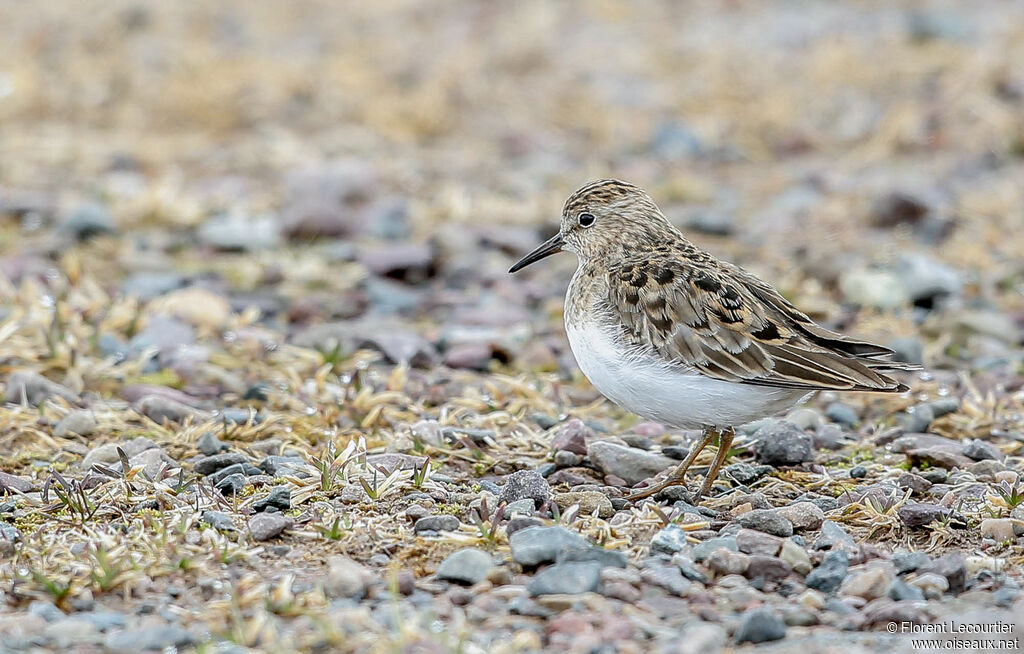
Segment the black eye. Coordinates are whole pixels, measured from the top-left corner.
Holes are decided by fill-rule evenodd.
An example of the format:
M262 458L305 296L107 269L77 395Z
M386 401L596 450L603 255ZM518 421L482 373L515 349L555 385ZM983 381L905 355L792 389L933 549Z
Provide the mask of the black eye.
M585 228L591 226L596 222L596 218L593 214L589 213L581 213L578 217L578 222L580 226Z

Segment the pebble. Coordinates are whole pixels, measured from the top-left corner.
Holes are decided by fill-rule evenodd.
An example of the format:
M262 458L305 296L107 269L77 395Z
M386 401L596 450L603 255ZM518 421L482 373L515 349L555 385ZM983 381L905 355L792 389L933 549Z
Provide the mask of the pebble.
M158 424L162 424L166 422L181 423L192 417L199 419L203 414L192 407L172 399L156 395L149 395L138 401L135 406L135 410Z
M699 563L704 561L711 553L720 548L725 548L734 551L739 551L737 540L735 537L726 536L722 537L711 538L700 543L693 548L692 557L694 561Z
M609 550L599 546L589 546L582 548L569 548L560 550L556 558L556 563L575 562L595 562L601 564L603 568L626 568L628 560L624 553L613 550Z
M91 411L81 410L77 410L71 412L59 421L54 429L54 435L58 437L65 437L70 434L82 436L89 436L93 434L97 428L97 423Z
M723 474L740 484L748 486L767 474L771 473L775 469L769 465L753 465L746 463L737 463L728 466L723 469Z
M812 567L811 561L809 556L805 549L792 541L787 539L783 541L782 546L778 555L781 560L785 562L796 572L802 575L806 575L811 571Z
M765 464L775 466L784 466L797 465L803 462L814 460L812 441L812 437L792 423L782 420L772 420L756 430L752 437L758 442L755 446L755 455L758 461Z
M203 433L197 441L196 448L203 454L207 456L212 456L230 448L228 445L220 441L213 432L208 431Z
M51 397L58 397L71 404L77 402L78 396L72 390L37 373L30 371L18 371L11 374L7 379L5 395L5 403L18 404L26 403L31 406L37 406Z
M108 443L94 448L88 452L81 462L81 467L85 470L89 470L95 463L108 464L114 464L120 462L118 448L122 449L129 459L148 449L153 449L159 447L151 440L144 437L137 437L129 441L118 443Z
M859 573L848 576L840 586L839 594L859 597L869 600L885 597L893 578L885 569L877 567L867 569Z
M414 532L419 533L429 531L436 532L449 531L447 532L457 531L460 526L460 521L456 516L450 515L431 515L416 520L414 527Z
M30 492L34 486L31 480L0 471L0 494L9 493L10 489L23 493Z
M527 591L533 596L560 594L569 594L573 595L588 592L596 592L600 586L601 564L593 562L571 562L554 565L537 572L527 584Z
M1002 461L1006 456L996 447L992 444L978 439L973 439L964 446L963 451L964 455L976 461L993 460Z
M908 600L915 601L925 600L924 594L920 588L908 584L904 579L897 577L892 582L887 592L887 596L892 599L898 601Z
M99 235L116 233L117 229L112 216L109 211L103 204L93 201L87 201L80 204L66 216L60 225L62 231L72 236L75 240L84 241Z
M901 488L909 488L916 494L923 494L932 486L932 482L919 475L909 472L904 472L896 480L897 485Z
M475 548L465 548L448 555L438 568L436 574L438 579L469 585L477 584L487 578L489 571L495 566L491 554Z
M907 304L910 299L898 276L894 272L882 270L872 270L861 268L851 268L841 272L838 280L839 288L845 302L860 306L888 310L899 308Z
M780 640L786 636L786 624L772 610L766 607L749 610L743 614L734 638L739 645L746 642L759 643Z
M683 597L688 595L693 585L691 581L685 578L677 566L658 566L645 568L641 573L641 579L648 584L661 588L673 595Z
M791 411L785 416L784 420L794 425L799 429L811 431L818 429L823 423L822 415L817 410L807 407L799 407Z
M793 529L797 531L813 531L820 528L825 518L824 513L818 505L808 501L800 501L775 509L776 512L787 520L792 523Z
M547 481L541 474L534 470L521 470L507 476L498 499L499 503L511 503L526 499L532 500L535 507L539 507L551 499L551 490Z
M775 556L779 551L783 543L783 539L764 532L751 529L741 529L735 536L736 542L740 552L748 554L756 554L770 556Z
M257 541L265 541L280 535L284 530L293 526L294 522L291 518L284 516L279 513L262 513L255 516L250 519L248 525L253 538Z
M363 565L347 557L339 555L328 557L326 577L324 579L324 591L329 597L338 598L360 598L364 596L369 585L373 578L373 573Z
M659 473L673 467L677 464L675 460L665 456L638 449L603 441L597 441L589 445L587 449L587 455L594 466L605 475L613 475L622 479L630 486L655 476Z
M267 496L253 502L252 507L255 512L261 512L267 510L270 506L281 511L285 511L291 508L291 492L289 488L285 486L278 486L273 488Z
M859 417L856 411L848 405L838 402L833 402L826 407L825 416L831 421L845 427L854 427L859 421Z
M938 574L946 578L950 592L958 594L964 590L967 577L967 565L965 557L958 552L951 552L918 569L920 573L933 573Z
M576 492L559 493L554 495L554 501L562 510L579 503L581 515L596 515L601 518L609 518L615 513L610 499L601 492L592 491Z
M210 510L205 510L202 515L202 520L218 531L231 532L238 530L230 516L222 512Z
M788 537L793 535L793 524L786 518L775 510L771 509L754 509L738 517L737 522L745 528L751 529L782 537Z
M558 430L552 440L552 450L557 451L566 451L581 455L587 455L587 440L595 437L593 432L581 419L573 418Z
M821 426L815 433L812 438L812 442L815 449L838 450L854 441L848 435L839 425L829 423Z
M221 493L227 496L233 496L239 494L247 484L246 476L240 473L236 473L225 476L215 484L215 488L221 491Z
M1013 541L1016 537L1013 522L1009 519L995 519L989 518L982 520L980 527L980 532L982 537L992 538L998 542Z
M931 573L924 573L909 581L909 584L913 587L919 589L926 599L940 599L949 589L949 582L945 577L939 574Z
M707 652L719 652L724 648L728 640L728 633L723 626L711 622L693 621L683 626L677 642L673 644L674 649L668 650L674 654L703 654Z
M846 551L839 549L828 552L821 563L807 575L805 583L809 587L825 593L831 593L837 590L847 575L849 560Z
M895 567L897 573L902 574L914 571L929 564L931 560L930 556L924 552L899 551L893 554L891 561Z
M859 479L863 478L867 476L867 470L865 466L861 465L857 465L849 469L848 474L851 479Z
M193 644L197 641L188 631L181 627L173 625L152 627L141 627L113 632L108 634L104 643L106 649L115 652L123 652L132 654L148 651L163 651L176 648L183 648Z
M509 543L513 559L522 566L527 568L556 561L560 552L569 549L583 549L591 546L583 536L559 526L547 527L536 526L518 530L511 534L509 538Z
M938 519L946 517L950 514L950 510L946 507L934 504L918 503L908 503L897 509L897 514L903 524L910 528L921 527L926 525Z
M744 553L732 551L724 547L721 547L709 554L704 561L705 566L714 571L722 575L733 574L741 574L745 573L750 565L751 557Z
M751 579L761 578L772 581L779 581L785 579L793 572L793 568L787 563L778 557L759 555L751 555L749 558L749 564L744 572L747 577Z
M858 549L856 543L850 535L838 524L830 520L826 520L822 523L819 535L812 546L814 550L822 550L843 549L854 553Z
M205 476L209 475L229 466L236 464L248 463L248 459L245 455L239 452L230 452L205 457L197 461L193 465L193 470L198 474Z
M233 252L268 250L278 247L281 242L281 223L272 215L248 215L240 211L231 211L209 217L196 231L196 236L199 243L210 246L220 251Z

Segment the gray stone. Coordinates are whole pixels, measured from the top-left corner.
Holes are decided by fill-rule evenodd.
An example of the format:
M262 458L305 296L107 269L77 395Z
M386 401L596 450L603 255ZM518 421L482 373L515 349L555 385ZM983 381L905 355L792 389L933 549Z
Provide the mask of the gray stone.
M735 552L723 547L721 547L710 553L706 558L704 562L706 567L722 575L733 574L742 574L746 572L750 564L751 557L742 552Z
M61 230L80 242L104 234L112 234L117 231L114 221L108 209L102 204L92 201L88 201L80 204L64 219L60 226Z
M811 531L819 529L824 521L824 513L820 507L814 503L809 501L799 501L776 509L777 513L792 523L794 531Z
M946 517L951 513L950 509L940 505L920 503L908 503L897 509L897 513L901 521L908 527L914 528L924 526L938 519Z
M596 592L600 586L600 577L601 565L593 562L574 562L558 564L548 567L538 572L527 584L527 590L533 596L556 594L578 594L588 592Z
M121 285L121 291L125 296L138 298L144 300L149 300L185 286L187 279L178 273L162 271L144 271L131 274Z
M651 543L651 551L669 554L673 554L683 549L687 544L687 536L685 531L678 525L674 524L670 524L656 533L652 538Z
M626 568L628 561L627 556L621 552L597 546L591 546L583 548L569 548L560 550L556 558L556 563L579 562L598 562L603 567Z
M13 373L8 377L5 394L5 402L12 404L19 404L26 403L31 406L37 406L47 399L54 397L58 397L72 404L78 401L78 396L70 389L35 372L22 370Z
M898 421L905 431L911 433L926 433L928 427L935 418L933 408L927 404L919 404L910 407L903 413L897 416Z
M35 486L31 480L0 471L0 494L8 493L12 490L24 493L30 492Z
M790 564L780 558L774 556L756 555L751 555L748 560L748 565L744 573L749 579L763 578L770 581L779 581L789 576L794 571Z
M613 475L625 480L626 484L631 486L654 476L661 472L677 466L678 462L668 457L638 449L607 442L597 441L588 446L587 453L593 465L605 475Z
M825 593L835 592L840 586L847 575L849 562L847 553L842 548L827 553L819 566L808 574L805 582L807 586Z
M97 423L91 411L83 410L77 410L71 412L59 421L54 430L54 435L58 437L65 437L71 434L82 436L90 436L96 431Z
M227 213L211 216L196 231L197 240L202 244L210 246L218 250L231 252L252 251L273 249L281 243L281 225L272 215L262 215L250 216L237 210Z
M749 610L743 614L734 638L739 645L746 642L759 643L784 639L786 632L786 624L772 610L766 607Z
M769 556L773 556L777 554L782 545L783 539L764 532L750 529L742 529L736 534L735 538L740 552L751 554L757 554Z
M896 265L896 272L908 296L917 303L927 302L931 307L949 297L960 295L962 284L960 273L951 267L924 255L903 253L899 258Z
M238 530L230 516L222 512L210 510L205 510L202 515L202 520L216 530L224 532L234 532Z
M932 482L919 475L909 472L905 472L898 477L896 483L901 488L909 488L916 494L921 494L927 491L932 486Z
M41 617L48 622L53 622L65 618L65 614L51 602L44 600L33 600L28 605L27 610L27 614Z
M924 363L923 356L923 344L920 339L913 337L896 338L889 342L888 347L894 351L893 360L906 362L921 365Z
M109 443L93 448L83 459L81 465L84 470L90 470L95 463L108 464L116 464L120 461L117 449L121 448L130 459L146 450L159 448L152 440L141 436L129 441L118 443Z
M233 473L222 478L214 485L223 495L232 496L239 494L247 484L245 475L238 473Z
M273 488L267 496L253 502L252 507L255 512L261 512L267 510L270 506L281 511L285 511L291 508L291 493L289 488L285 486L278 486Z
M417 533L428 531L440 532L443 531L457 531L460 525L460 521L456 516L450 515L432 515L418 519L414 525L414 531Z
M921 601L925 600L922 590L906 583L904 579L898 577L893 580L888 589L887 596L892 599L898 601L908 600L915 601Z
M293 526L294 522L291 518L284 516L279 513L262 513L252 517L249 521L249 529L253 538L257 541L265 541L280 535L283 531Z
M508 538L513 559L522 566L527 568L556 561L560 552L569 549L581 549L591 546L583 536L559 526L545 527L536 526L523 529L515 532Z
M920 568L918 573L933 573L945 577L948 582L950 592L957 594L964 590L967 577L967 565L965 557L956 551L943 556Z
M800 407L790 411L785 417L784 420L791 423L801 430L808 430L812 431L818 429L823 423L822 416L817 410L807 407Z
M534 470L521 470L507 476L498 501L506 503L510 503L525 499L532 499L535 507L540 506L551 499L551 489L546 479Z
M791 423L781 420L773 420L759 428L752 437L757 441L755 448L755 454L759 462L774 466L798 465L803 462L814 460L812 441L811 436Z
M573 418L562 427L558 431L552 439L552 450L557 451L566 451L581 455L587 455L587 440L594 437L593 431L581 420L577 418Z
M739 551L737 540L735 537L725 536L721 537L711 538L704 541L695 546L693 550L693 560L699 563L703 561L713 552L719 548L723 547L732 551Z
M850 479L859 479L863 478L867 476L867 470L865 466L861 465L857 465L850 468L848 472Z
M859 421L859 417L856 411L848 405L838 402L833 402L827 406L825 413L826 417L833 422L846 427L854 427Z
M838 450L854 441L838 424L827 423L818 428L812 438L813 445L815 449Z
M978 439L973 439L964 446L963 451L964 455L976 461L992 460L1003 461L1005 456L999 449L992 444Z
M830 520L825 520L822 524L819 534L813 545L813 550L822 550L843 549L854 553L858 549L856 543L850 535L838 524Z
M731 478L738 483L748 486L767 474L773 472L774 468L768 465L753 465L745 463L736 463L723 468L723 472L726 477Z
M645 568L641 573L641 579L648 584L661 588L674 595L684 597L688 594L692 586L692 582L685 578L677 566L657 566Z
M206 457L197 461L193 465L193 470L198 474L206 476L232 465L249 462L247 458L244 454L237 452L229 452Z
M205 414L188 405L169 398L158 395L149 395L136 402L135 411L159 424L166 422L179 423L183 422L190 418L202 419Z
M893 554L891 561L895 567L897 573L901 574L915 571L929 564L932 560L926 552L917 552L901 551Z
M850 268L841 272L838 282L840 291L846 303L867 307L889 310L901 307L909 303L909 295L894 272L882 270L871 270L863 268Z
M327 562L328 569L324 582L324 591L329 597L338 598L353 598L360 599L365 595L368 587L373 579L372 573L361 564L347 557L339 555L330 556Z
M463 548L447 556L437 570L436 575L438 579L469 585L475 584L485 579L488 573L494 566L494 562L490 554L475 548Z
M666 650L676 654L704 654L708 652L721 652L728 641L728 633L722 625L696 620L688 623L683 627L677 642L673 644L674 649Z
M739 516L736 521L744 527L782 537L790 537L793 533L793 524L787 519L774 510L768 509L755 509Z
M131 654L148 651L162 651L175 648L182 648L193 644L197 641L188 631L181 627L172 625L151 627L141 627L109 633L105 640L105 648L111 651Z

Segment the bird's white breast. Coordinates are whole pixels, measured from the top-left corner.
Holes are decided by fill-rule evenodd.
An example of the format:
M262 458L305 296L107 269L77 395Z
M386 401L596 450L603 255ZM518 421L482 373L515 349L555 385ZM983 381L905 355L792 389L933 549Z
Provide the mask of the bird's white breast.
M614 339L611 329L594 322L566 326L569 343L580 368L593 385L604 395L622 407L645 418L661 422L675 428L689 429L711 426L721 427L741 425L756 419L767 417L791 407L807 395L806 391L766 387L718 380L678 367L671 366L651 355L628 351Z

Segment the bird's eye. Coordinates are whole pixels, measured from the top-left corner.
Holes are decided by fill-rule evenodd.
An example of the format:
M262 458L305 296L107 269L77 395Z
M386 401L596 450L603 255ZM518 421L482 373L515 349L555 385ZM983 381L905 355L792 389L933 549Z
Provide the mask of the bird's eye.
M581 213L578 217L578 222L580 226L585 228L591 226L596 222L596 218L593 214L589 213Z

